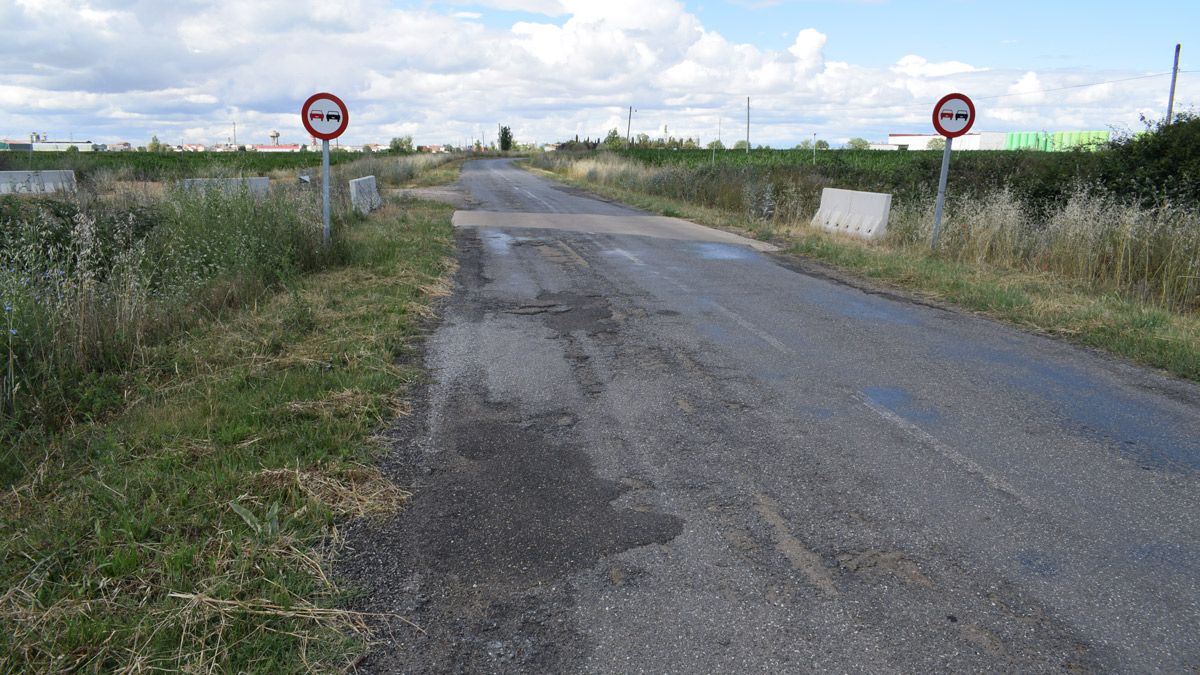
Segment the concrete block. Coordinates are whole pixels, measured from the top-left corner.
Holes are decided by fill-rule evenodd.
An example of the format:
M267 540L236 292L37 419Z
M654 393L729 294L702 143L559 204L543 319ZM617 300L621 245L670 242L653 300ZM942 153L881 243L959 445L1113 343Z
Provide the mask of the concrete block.
M877 193L827 188L823 188L819 211L812 218L813 225L832 232L840 232L868 240L877 240L885 236L889 219L892 195L884 193Z
M58 192L74 192L77 186L75 174L70 170L44 170L42 171L0 171L0 194L30 193L34 194Z
M185 179L181 181L182 187L187 190L198 190L203 191L213 189L218 189L230 194L236 194L244 190L255 196L266 196L269 191L269 177L250 177L248 178L203 178Z
M383 202L377 189L376 179L373 175L349 181L351 200L353 209L361 213L367 213L382 206Z

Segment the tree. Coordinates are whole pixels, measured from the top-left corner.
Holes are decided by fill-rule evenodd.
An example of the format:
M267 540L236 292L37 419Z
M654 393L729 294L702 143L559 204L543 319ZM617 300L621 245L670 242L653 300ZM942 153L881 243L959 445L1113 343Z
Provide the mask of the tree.
M407 135L405 136L392 138L389 144L389 150L393 152L398 152L409 153L413 152L413 140L411 135Z
M148 151L155 153L162 152L163 147L156 135L153 135L151 140L147 147Z
M867 140L860 137L850 138L846 145L847 148L855 150L862 150L869 149L870 144Z
M714 140L707 144L706 148L712 150L724 150L725 148L724 144L719 140Z
M66 149L66 153L76 154L80 151L79 150L78 146L74 145L69 145Z
M927 149L934 150L944 150L946 142L944 138L938 138L930 141L927 146Z
M825 140L821 139L816 141L815 146L816 150L827 150L830 148L830 144Z
M506 152L512 149L513 145L513 136L510 127L505 126L501 126L499 133L499 142L500 150Z
M373 152L372 147L368 144L366 144L362 146L362 152L365 154L369 154Z
M733 149L736 150L740 150L745 151L748 147L747 141L743 140L739 140L734 144Z
M800 143L793 147L798 150L811 150L813 147L813 142L809 139L805 139Z
M619 131L615 128L610 129L603 141L603 145L608 149L613 150L621 148L625 143L625 138L620 135Z

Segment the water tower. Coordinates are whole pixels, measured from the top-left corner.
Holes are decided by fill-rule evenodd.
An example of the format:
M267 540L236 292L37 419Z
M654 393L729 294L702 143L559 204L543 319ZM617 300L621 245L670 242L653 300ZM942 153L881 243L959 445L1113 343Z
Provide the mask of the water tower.
M269 135L272 141L272 145L278 145L279 137L280 139L280 134L277 130L273 130Z

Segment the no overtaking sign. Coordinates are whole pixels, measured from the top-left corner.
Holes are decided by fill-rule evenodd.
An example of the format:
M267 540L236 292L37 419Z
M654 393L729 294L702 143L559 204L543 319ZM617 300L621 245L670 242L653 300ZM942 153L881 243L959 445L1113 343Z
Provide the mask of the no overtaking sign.
M313 137L322 140L322 189L323 241L328 245L331 240L330 196L329 141L338 137L346 130L349 120L348 109L343 101L332 93L322 92L311 96L302 104L301 114L303 126Z
M317 93L307 99L302 108L302 121L305 128L313 137L327 141L339 137L346 130L349 120L348 109L341 99L330 93Z
M957 93L952 93L945 96L935 105L933 115L933 124L936 131L941 135L947 138L955 138L966 134L973 125L975 117L975 107L970 98L963 94Z
M941 98L934 107L932 119L935 130L945 138L942 163L940 172L931 243L931 247L936 250L940 234L949 166L953 139L967 133L973 125L976 115L974 104L969 97L960 93L951 93Z

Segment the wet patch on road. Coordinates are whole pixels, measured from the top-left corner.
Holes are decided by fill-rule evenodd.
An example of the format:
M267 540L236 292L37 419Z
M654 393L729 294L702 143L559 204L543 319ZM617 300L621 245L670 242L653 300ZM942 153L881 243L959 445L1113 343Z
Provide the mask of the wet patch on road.
M690 249L698 254L700 258L707 260L733 261L752 260L759 258L758 252L743 246L715 243L696 243L690 245Z

